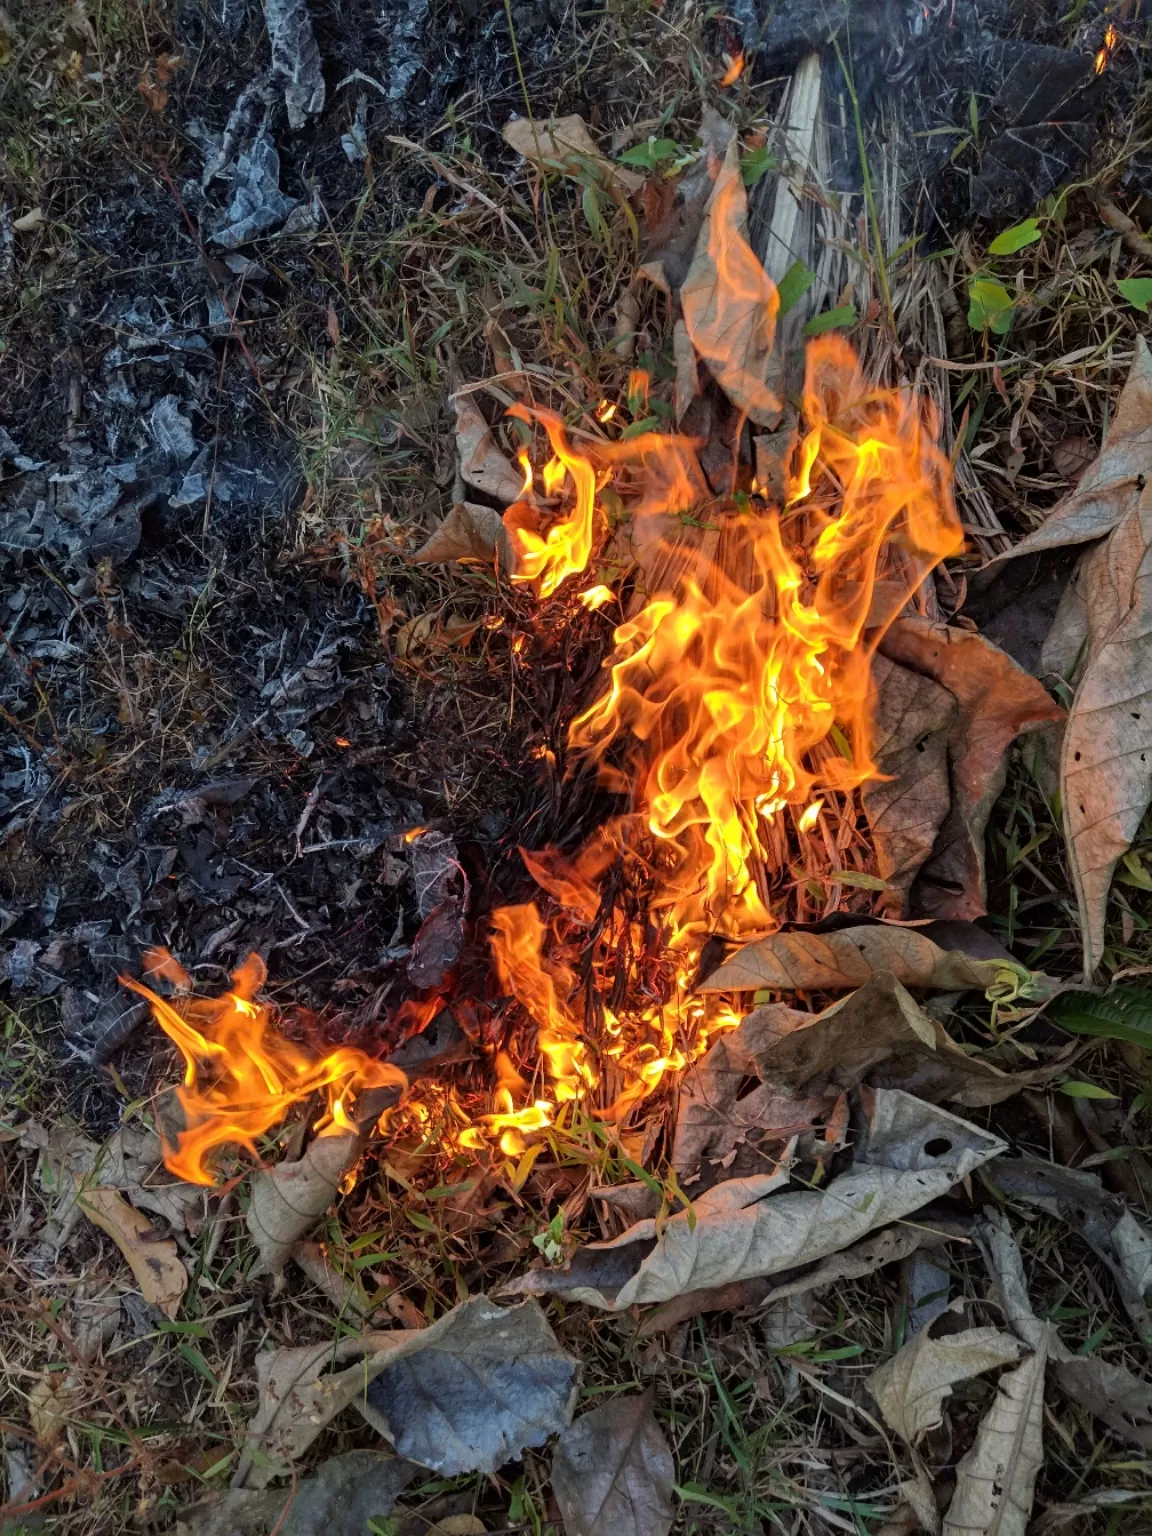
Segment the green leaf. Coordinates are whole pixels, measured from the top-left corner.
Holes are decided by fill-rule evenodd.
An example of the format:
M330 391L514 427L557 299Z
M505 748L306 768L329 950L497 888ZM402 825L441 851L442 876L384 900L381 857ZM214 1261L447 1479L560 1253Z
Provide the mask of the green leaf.
M653 431L659 428L661 422L658 416L652 415L631 423L623 429L619 436L621 441L629 440Z
M805 337L817 336L831 330L849 327L857 322L857 312L854 305L849 304L813 317L804 326L803 333Z
M816 274L805 266L803 262L797 261L791 265L778 284L779 314L783 315L789 312L799 301L815 281Z
M970 283L968 321L971 328L978 331L989 330L998 335L1004 335L1010 327L1014 310L1014 300L1003 285L997 281L985 278L976 278Z
M854 1344L813 1352L810 1357L813 1362L826 1362L853 1358L864 1352L865 1345L861 1344Z
M1125 986L1103 997L1087 992L1068 991L1054 998L1046 1011L1046 1016L1062 1028L1072 1033L1129 1042L1152 1050L1152 990Z
M775 158L765 145L750 152L740 160L741 177L745 186L750 187L754 185L770 170L775 168L776 164Z
M647 141L633 146L618 157L619 163L630 166L651 170L655 169L662 161L676 158L680 151L678 144L671 139L650 137Z
M1113 1100L1118 1096L1093 1083L1075 1079L1067 1081L1060 1085L1060 1091L1066 1095L1073 1098L1097 1100Z
M1038 241L1043 237L1037 218L1030 218L1004 231L993 240L989 247L989 254L996 256L1012 254Z
M1116 286L1123 298L1136 309L1142 313L1149 314L1149 306L1152 301L1152 278L1130 278L1117 281Z
M888 891L892 889L888 882L877 876L866 872L847 869L830 870L824 878L827 883L838 883L854 887L875 891Z

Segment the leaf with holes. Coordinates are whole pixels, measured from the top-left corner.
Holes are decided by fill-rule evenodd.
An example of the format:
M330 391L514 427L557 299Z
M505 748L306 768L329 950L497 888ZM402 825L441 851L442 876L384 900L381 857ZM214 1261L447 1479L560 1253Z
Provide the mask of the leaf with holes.
M878 1228L906 1218L1003 1150L1005 1144L969 1123L899 1091L877 1090L872 1096L867 1131L852 1168L821 1189L776 1191L789 1181L786 1163L775 1172L716 1185L659 1227L655 1220L641 1221L617 1239L579 1249L566 1270L533 1270L507 1288L514 1294L556 1294L614 1311L810 1264L853 1245Z

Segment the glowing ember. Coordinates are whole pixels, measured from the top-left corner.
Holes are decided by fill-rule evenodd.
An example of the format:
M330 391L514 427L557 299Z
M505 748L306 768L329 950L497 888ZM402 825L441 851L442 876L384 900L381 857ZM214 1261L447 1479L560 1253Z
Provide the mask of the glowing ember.
M1106 29L1103 45L1096 55L1094 61L1095 72L1098 76L1103 73L1107 67L1111 56L1115 49L1118 39L1118 35L1113 24L1109 24Z
M263 961L253 954L232 976L233 990L218 999L183 999L180 1011L137 980L121 976L122 984L149 1000L155 1019L180 1051L185 1063L184 1084L175 1091L186 1122L174 1145L164 1136L164 1161L170 1170L192 1183L213 1184L209 1158L218 1147L242 1146L258 1157L257 1139L283 1120L292 1106L319 1093L327 1106L315 1128L320 1135L337 1134L354 1128L356 1098L368 1088L395 1087L400 1093L408 1086L405 1074L350 1047L339 1047L317 1059L270 1027L268 1009L253 1000L267 973Z

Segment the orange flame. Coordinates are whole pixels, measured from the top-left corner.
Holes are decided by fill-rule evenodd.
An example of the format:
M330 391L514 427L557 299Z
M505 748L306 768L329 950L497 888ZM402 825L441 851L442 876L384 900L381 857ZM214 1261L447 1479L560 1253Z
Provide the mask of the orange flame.
M745 60L743 54L738 54L729 60L728 65L719 83L722 88L726 88L736 83L742 75L745 67Z
M1106 29L1102 46L1095 56L1094 63L1095 72L1098 76L1103 73L1107 67L1118 40L1118 36L1115 26L1110 23Z
M157 1022L177 1047L185 1061L184 1084L175 1090L186 1124L173 1143L162 1130L164 1160L170 1171L193 1183L210 1185L215 1181L208 1161L212 1153L223 1146L243 1146L258 1158L257 1139L283 1120L291 1107L318 1092L324 1095L327 1109L317 1128L322 1136L354 1130L355 1099L366 1089L394 1086L402 1093L408 1084L404 1073L351 1047L339 1047L317 1059L272 1028L268 1009L253 998L267 976L264 962L254 954L232 974L232 990L220 998L181 999L180 1011L134 978L120 976L121 983L148 1000Z

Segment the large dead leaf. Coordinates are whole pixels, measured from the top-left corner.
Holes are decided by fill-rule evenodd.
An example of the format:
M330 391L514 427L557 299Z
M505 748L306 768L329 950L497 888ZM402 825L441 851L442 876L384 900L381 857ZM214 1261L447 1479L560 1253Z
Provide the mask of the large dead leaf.
M1019 1341L992 1327L979 1327L937 1337L933 1327L925 1327L908 1340L895 1355L871 1375L867 1383L889 1426L911 1446L930 1429L943 1423L943 1405L956 1383L1018 1360L1023 1349Z
M687 1210L671 1216L660 1231L655 1221L642 1221L615 1240L578 1250L566 1271L533 1270L509 1286L511 1293L557 1293L614 1311L812 1263L852 1245L873 1231L905 1217L937 1197L1003 1148L1003 1143L966 1122L899 1092L875 1092L866 1136L853 1167L822 1189L773 1193L788 1180L787 1172L729 1181L709 1189Z
M1152 1386L1121 1366L1098 1357L1075 1354L1059 1340L1050 1326L1037 1318L1032 1310L1021 1255L1007 1219L999 1210L987 1209L983 1223L974 1231L994 1280L1004 1319L1032 1350L1040 1347L1045 1337L1049 1337L1049 1358L1054 1379L1069 1401L1096 1416L1122 1438L1146 1452L1152 1451Z
M1031 1516L1036 1478L1043 1461L1043 1414L1047 1338L1022 1364L1000 1377L996 1399L980 1426L973 1446L958 1465L956 1490L943 1523L943 1536L1024 1536Z
M1152 472L1152 354L1144 337L1137 336L1129 375L1119 399L1103 447L1074 490L1048 514L1042 525L993 563L992 569L1020 556L1102 538L1136 510L1144 482Z
M905 917L911 885L931 852L952 804L948 765L948 736L960 710L954 696L930 678L878 655L873 662L874 705L873 720L873 753L881 775L861 785L861 797L873 843L879 873L889 888L884 902L891 917Z
M770 1289L762 1300L765 1308L789 1298L825 1289L842 1281L860 1278L892 1263L899 1262L924 1244L939 1242L937 1233L917 1226L897 1224L877 1231L850 1247L823 1260L804 1274Z
M983 636L968 630L941 625L916 616L900 618L891 626L880 646L885 656L932 679L955 697L960 709L950 728L948 746L952 799L951 808L939 832L933 854L920 871L912 897L914 909L921 914L944 918L970 919L985 914L984 841L989 813L1006 780L1009 749L1018 736L1064 720L1064 713L1038 681Z
M552 1459L552 1487L562 1515L567 1536L667 1536L675 1514L671 1496L675 1472L672 1454L652 1411L651 1397L647 1396L617 1396L573 1422L559 1438Z
M1061 757L1060 782L1069 862L1080 911L1085 975L1091 977L1103 956L1107 901L1115 866L1132 845L1152 797L1152 484L1142 491L1137 507L1116 527L1103 554L1092 553L1087 610L1088 654L1068 718Z
M544 169L557 170L579 179L592 172L603 185L616 188L630 197L644 185L644 177L608 159L598 147L582 117L575 115L541 121L526 118L509 121L502 131L502 137L517 153Z
M539 1445L569 1423L577 1387L577 1362L562 1352L540 1308L533 1302L501 1309L480 1295L468 1300L425 1329L377 1332L306 1347L275 1350L257 1358L259 1406L249 1428L250 1453L237 1481L257 1488L290 1468L335 1416L352 1405L405 1456L450 1476L466 1471L492 1471L526 1447Z
M1010 1074L958 1047L941 1024L930 1018L892 974L877 970L860 988L818 1015L802 1015L800 1025L765 1042L756 1059L756 1069L766 1080L795 1092L805 1089L810 1096L848 1089L866 1079L874 1086L900 1089L933 1102L947 1100L971 1109L999 1103L1025 1088L1038 1086L1063 1069L1060 1063Z
M509 545L502 517L495 509L461 501L455 505L423 545L410 558L415 563L440 563L457 560L474 560L489 565L498 558L503 569L508 569Z
M711 192L689 270L679 291L684 321L694 348L732 404L758 426L775 427L780 419L782 403L765 381L773 348L779 300L777 292L747 239L747 198L741 174L738 142L733 138Z
M766 990L777 991L836 991L862 986L875 971L889 972L904 986L949 991L992 988L1023 983L1024 971L1009 961L976 959L958 950L946 951L915 928L872 924L817 934L799 931L777 933L747 945L725 960L699 987L702 992Z
M188 1284L188 1272L178 1256L176 1242L157 1232L148 1216L136 1210L114 1190L102 1187L88 1187L80 1193L80 1207L89 1220L110 1236L127 1260L144 1299L162 1310L170 1319L174 1319Z
M461 476L465 482L506 505L516 501L523 491L524 477L501 451L473 395L461 392L453 397L456 416L456 441Z

